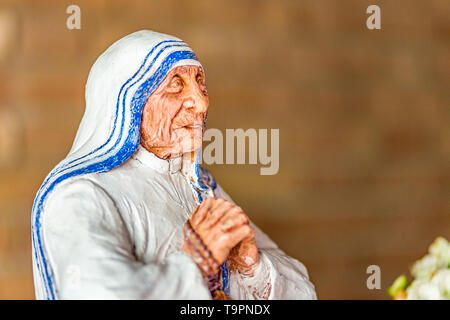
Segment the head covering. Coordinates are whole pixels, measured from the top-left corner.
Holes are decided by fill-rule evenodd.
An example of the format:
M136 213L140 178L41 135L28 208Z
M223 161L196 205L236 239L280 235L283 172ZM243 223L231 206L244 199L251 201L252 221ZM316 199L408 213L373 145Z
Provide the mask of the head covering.
M172 36L142 29L119 40L109 47L96 61L90 71L85 90L86 109L69 154L48 175L37 193L32 210L32 244L35 281L42 281L47 299L55 299L55 294L52 279L52 271L46 260L46 253L42 241L41 215L46 197L60 183L67 179L89 173L106 172L119 166L135 152L139 144L141 112L148 98L160 84L170 70L181 65L201 65L194 53L184 41ZM198 177L198 156L194 168L196 184L201 188Z

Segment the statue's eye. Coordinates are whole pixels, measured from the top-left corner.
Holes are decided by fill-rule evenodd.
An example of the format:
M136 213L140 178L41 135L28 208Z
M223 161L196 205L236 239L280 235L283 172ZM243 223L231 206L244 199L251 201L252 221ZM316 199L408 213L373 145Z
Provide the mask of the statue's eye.
M198 74L197 77L197 83L200 85L205 85L204 77L200 74Z
M204 76L200 74L198 74L196 78L198 84L203 93L206 94L207 90L206 89L206 85Z
M182 79L178 76L174 76L171 80L168 86L168 90L173 93L179 92L181 91L183 87L183 83Z

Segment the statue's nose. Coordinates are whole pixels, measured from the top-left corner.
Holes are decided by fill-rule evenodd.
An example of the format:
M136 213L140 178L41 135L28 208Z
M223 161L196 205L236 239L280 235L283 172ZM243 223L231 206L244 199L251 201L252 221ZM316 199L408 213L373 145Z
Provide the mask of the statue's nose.
M195 107L196 104L193 98L191 97L187 98L183 101L183 107L187 109L191 109Z
M190 110L195 112L202 113L206 112L208 107L206 99L203 99L199 97L195 97L195 98L191 96L192 97L187 97L183 102L183 107Z

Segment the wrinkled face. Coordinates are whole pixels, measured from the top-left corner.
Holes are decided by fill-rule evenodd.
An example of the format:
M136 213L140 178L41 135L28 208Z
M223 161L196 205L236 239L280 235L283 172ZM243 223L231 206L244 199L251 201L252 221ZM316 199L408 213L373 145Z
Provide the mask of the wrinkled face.
M198 66L179 66L170 71L159 86L148 99L143 109L140 130L140 142L142 146L160 158L164 159L168 159L180 156L184 153L193 151L201 148L204 128L204 122L209 103L205 82L204 74L202 68Z

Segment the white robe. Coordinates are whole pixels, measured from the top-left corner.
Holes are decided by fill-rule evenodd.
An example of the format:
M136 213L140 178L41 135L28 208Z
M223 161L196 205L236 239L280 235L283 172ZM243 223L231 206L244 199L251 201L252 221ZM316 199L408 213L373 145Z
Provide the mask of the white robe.
M106 173L93 173L69 179L60 184L48 198L43 221L45 227L43 237L45 241L49 265L53 271L54 285L58 299L212 299L198 268L190 256L180 250L183 242L182 226L199 202L197 194L187 177L188 165L181 157L168 161L160 159L140 146L136 153L122 165ZM230 295L231 299L262 299L270 289L269 299L316 299L314 287L308 279L306 268L298 261L288 256L275 245L265 234L256 228L256 242L260 255L260 264L252 278L231 272L229 276ZM218 185L215 196L231 200Z

